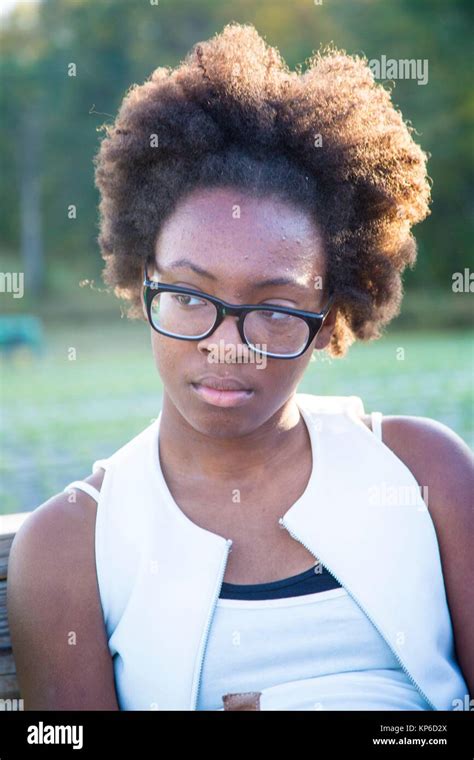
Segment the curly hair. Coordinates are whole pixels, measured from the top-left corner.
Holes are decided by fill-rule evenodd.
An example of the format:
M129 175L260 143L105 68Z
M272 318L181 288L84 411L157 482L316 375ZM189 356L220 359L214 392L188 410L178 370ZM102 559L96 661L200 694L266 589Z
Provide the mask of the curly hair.
M142 85L132 84L124 97L114 124L101 127L107 132L94 159L96 185L101 193L98 243L106 265L101 275L117 296L129 302L128 317L144 319L140 297L144 261L151 260L161 225L182 197L195 188L232 186L261 196L269 193L306 209L322 233L326 255L326 287L336 292L337 319L327 351L333 357L343 357L354 340L369 340L381 337L383 327L399 313L402 296L402 274L407 265L413 268L417 254L416 242L410 229L429 214L430 186L426 172L427 154L412 140L412 131L391 101L390 93L380 84L376 83L365 57L349 55L331 45L310 56L306 70L290 71L275 47L268 46L253 26L232 23L206 42L197 42L176 68L158 67Z

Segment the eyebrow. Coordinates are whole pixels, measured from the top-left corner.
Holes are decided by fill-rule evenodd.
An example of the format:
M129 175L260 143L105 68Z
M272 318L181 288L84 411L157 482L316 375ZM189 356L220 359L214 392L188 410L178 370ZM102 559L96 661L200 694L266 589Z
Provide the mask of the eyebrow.
M215 281L218 279L215 275L200 267L193 262L185 258L184 258L171 262L165 271L159 264L155 263L155 268L158 273L162 274L163 272L181 268L185 269L189 269L201 276L209 279ZM253 287L260 288L271 286L289 285L301 288L303 286L294 279L286 277L275 277L252 283Z

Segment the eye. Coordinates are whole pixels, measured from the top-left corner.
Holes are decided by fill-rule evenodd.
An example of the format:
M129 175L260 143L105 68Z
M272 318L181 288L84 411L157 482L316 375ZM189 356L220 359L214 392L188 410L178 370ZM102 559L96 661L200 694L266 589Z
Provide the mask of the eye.
M184 308L188 307L197 306L206 306L207 302L197 297L185 294L173 294L173 299L178 305ZM193 304L192 305L191 301L198 302Z
M261 310L260 314L264 319L268 319L270 321L279 321L290 320L292 317L292 315L287 314L270 310L266 311Z

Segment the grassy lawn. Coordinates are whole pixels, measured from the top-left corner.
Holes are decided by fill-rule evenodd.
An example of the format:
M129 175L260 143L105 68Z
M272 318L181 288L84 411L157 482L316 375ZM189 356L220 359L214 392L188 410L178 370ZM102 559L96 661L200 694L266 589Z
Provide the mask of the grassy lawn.
M88 476L93 461L109 455L150 423L158 414L161 404L162 384L153 364L148 326L124 319L97 329L86 323L76 326L46 324L46 347L43 357L35 358L22 350L10 358L1 360L2 452L0 514L33 509L71 481ZM471 332L460 330L451 332L389 332L383 339L367 344L353 345L344 360L323 358L322 353L310 365L298 390L322 395L357 395L362 398L366 411L379 410L387 415L400 414L431 417L447 424L474 447L473 403L474 343ZM76 353L75 361L70 359L72 348Z

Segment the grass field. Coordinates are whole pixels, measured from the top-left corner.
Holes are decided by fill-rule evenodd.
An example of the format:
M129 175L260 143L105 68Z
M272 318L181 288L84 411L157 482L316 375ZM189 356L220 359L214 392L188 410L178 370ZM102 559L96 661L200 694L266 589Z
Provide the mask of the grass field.
M34 358L23 350L1 363L2 449L0 499L0 514L30 510L65 487L71 480L86 477L94 460L107 456L145 427L157 416L161 405L162 384L153 364L148 327L123 318L115 324L98 329L86 324L45 326L46 346L43 357ZM378 409L385 414L402 414L431 417L448 425L474 447L473 401L474 345L472 333L465 331L444 332L390 333L378 341L352 346L344 360L328 359L322 353L309 366L298 390L322 395L359 395L367 412ZM72 348L76 353L75 361L70 359Z

